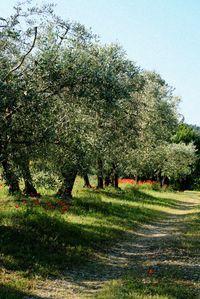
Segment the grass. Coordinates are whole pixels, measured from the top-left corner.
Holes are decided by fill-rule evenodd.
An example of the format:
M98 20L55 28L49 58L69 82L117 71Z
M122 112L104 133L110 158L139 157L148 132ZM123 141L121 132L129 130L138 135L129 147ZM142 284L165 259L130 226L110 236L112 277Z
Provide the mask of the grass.
M200 232L200 212L199 207L196 208L191 210L191 214L185 215L183 220L184 226L180 227L181 235L177 240L173 240L173 243L169 246L176 252L182 251L186 256L184 263L181 265L173 264L163 265L159 265L160 272L153 276L148 276L147 273L132 270L128 275L117 280L114 280L106 284L102 291L97 294L95 298L98 299L200 299L200 292L198 296L194 286L190 281L190 278L195 281L198 289L200 286L198 283L200 278L199 265ZM174 209L174 204L173 200L176 199L176 205L178 205L186 200L190 202L193 198L197 199L200 195L195 192L187 192L179 194L177 193L157 193L151 191L147 192L149 196L155 195L154 199L158 198L159 203L165 197L166 202L171 204ZM196 268L191 269L190 260L196 261ZM166 197L171 200L167 202Z
M149 278L143 277L142 279L137 277L137 276L132 274L122 279L113 281L109 285L105 287L103 291L94 298L99 299L108 299L106 298L115 299L176 299L174 298L180 299L184 299L197 298L194 292L190 288L184 287L181 283L179 284L175 282L171 279L166 277L162 279L153 278Z
M66 267L73 267L77 269L83 265L87 266L88 258L104 253L113 243L122 238L125 231L135 229L143 223L147 223L163 217L178 207L179 203L175 195L174 199L172 194L151 192L144 192L130 188L126 190L118 191L111 188L102 191L81 189L83 183L79 177L76 183L73 200L68 203L64 203L54 196L52 190L46 191L44 196L39 200L17 196L8 196L5 187L1 187L0 192L0 260L1 264L0 273L0 299L17 299L33 293L35 285L49 277L63 277ZM125 280L114 282L108 289L107 294L111 291L111 298L144 298L163 299L166 297L126 297L127 292L131 294L131 290L140 289L140 282L136 280L132 286L133 279L125 278ZM196 236L196 219L191 218L188 222L189 227L188 234L191 243L187 245L192 247ZM44 194L43 190L38 191ZM126 294L121 297L121 293Z

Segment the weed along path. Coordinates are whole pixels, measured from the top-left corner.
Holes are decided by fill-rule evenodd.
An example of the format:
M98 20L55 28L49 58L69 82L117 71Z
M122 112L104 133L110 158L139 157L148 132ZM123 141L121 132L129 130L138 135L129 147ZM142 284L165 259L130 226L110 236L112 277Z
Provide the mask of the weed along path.
M191 193L187 192L179 195L171 194L174 198L176 205L166 208L165 215L161 220L157 220L147 224L143 224L135 230L129 230L125 232L123 238L111 248L103 253L97 253L95 257L87 262L84 266L78 268L68 268L58 280L54 278L45 280L37 285L34 291L34 295L39 297L24 297L27 298L52 298L56 299L91 298L137 298L141 299L145 298L160 299L181 299L200 298L200 266L199 231L196 230L199 223L200 215L197 207L200 203L200 195L197 193ZM163 192L163 197L167 196Z

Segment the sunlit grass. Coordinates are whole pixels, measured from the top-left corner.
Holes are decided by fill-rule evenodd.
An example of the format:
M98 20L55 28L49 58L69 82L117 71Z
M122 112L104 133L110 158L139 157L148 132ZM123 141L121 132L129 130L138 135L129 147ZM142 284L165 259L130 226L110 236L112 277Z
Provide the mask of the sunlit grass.
M176 281L172 278L165 277L164 279L150 278L142 276L138 277L139 276L133 274L118 280L114 280L105 286L103 290L100 293L95 295L95 299L193 299L197 298L195 294L197 293L186 285L184 286L184 281ZM92 296L90 297L82 297L85 298L93 298Z
M6 187L0 188L0 254L1 264L0 281L1 285L0 298L4 299L21 298L27 294L31 294L35 286L38 282L50 277L56 277L63 276L63 271L68 267L78 267L83 264L87 265L88 259L94 255L105 252L107 248L113 244L123 236L123 232L136 229L140 225L165 217L167 213L171 213L175 212L180 203L179 200L190 198L190 194L182 194L164 193L149 191L142 191L129 188L127 190L117 191L111 188L101 191L95 189L89 190L83 188L83 181L78 177L73 194L74 200L64 203L68 208L64 211L59 199L54 196L56 190L38 190L42 195L42 199L25 198L18 195L14 197L7 195ZM93 180L91 185L95 186L96 182ZM154 297L161 299L166 297ZM144 298L142 297L132 297L135 298ZM144 296L140 294L136 296Z
M197 295L200 285L199 283L193 283L189 280L190 274L186 279L185 275L185 271L192 271L190 259L195 260L199 258L200 239L200 206L199 205L190 210L188 214L182 216L184 221L184 227L181 227L181 235L179 241L169 245L176 250L185 250L190 258L187 263L186 261L177 263L177 260L174 264L171 262L166 265L165 264L160 264L160 271L164 274L153 276L148 276L147 273L141 272L138 268L137 271L132 270L128 276L108 282L104 287L103 290L96 294L95 298L100 299L177 299L200 299L200 294ZM152 191L146 192L146 194L152 195L159 200L165 198L166 202L168 198L176 201L177 205L181 205L180 207L184 208L184 202L193 202L200 203L199 198L199 192L169 193L156 193ZM166 211L169 211L169 207L165 207ZM173 213L173 209L170 208L170 213ZM91 295L86 298L93 298Z

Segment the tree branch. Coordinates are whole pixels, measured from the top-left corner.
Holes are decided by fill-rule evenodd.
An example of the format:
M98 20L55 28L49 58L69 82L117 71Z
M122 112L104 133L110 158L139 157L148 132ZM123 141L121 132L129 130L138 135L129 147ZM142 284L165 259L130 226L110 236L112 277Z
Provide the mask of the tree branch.
M19 64L10 70L6 76L5 75L4 81L8 78L10 74L20 68L21 66L24 62L26 58L30 53L33 49L34 48L37 37L37 27L34 28L35 30L33 42L30 48L24 55L23 57L22 55L22 58Z
M0 24L0 27L3 28L8 26L8 24L7 20L2 17L0 17L0 21L6 22L6 24Z

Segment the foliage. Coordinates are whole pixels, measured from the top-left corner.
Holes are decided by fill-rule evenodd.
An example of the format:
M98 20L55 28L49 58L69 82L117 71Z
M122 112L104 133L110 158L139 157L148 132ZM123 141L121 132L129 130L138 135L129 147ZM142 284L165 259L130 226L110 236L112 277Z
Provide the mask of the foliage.
M173 138L174 142L179 143L184 143L186 144L193 143L195 147L196 151L196 160L193 166L191 173L187 175L186 179L184 181L180 182L174 182L177 184L184 185L184 188L191 189L195 189L197 190L199 188L198 183L198 178L200 174L200 136L199 132L198 127L194 127L184 123L180 123L178 127L177 131Z
M140 178L157 178L161 176L176 179L190 173L192 164L195 159L192 145L175 147L172 143L172 137L175 133L179 121L178 106L179 100L173 94L173 90L157 72L143 71L131 61L127 57L123 49L118 44L102 45L93 33L77 22L63 20L54 14L53 5L45 5L41 7L32 7L28 1L24 6L19 4L14 9L14 14L5 20L1 29L1 38L0 83L2 91L0 98L0 126L2 134L0 138L0 160L3 164L4 174L12 188L22 177L25 183L25 189L27 194L34 190L34 181L36 187L40 184L57 187L64 198L70 195L77 172L82 175L92 172L114 177L119 175L132 176ZM180 126L176 136L176 142L182 137L183 127ZM186 159L180 163L180 154L185 154Z
M152 155L152 159L154 164L154 168L157 172L157 175L161 175L162 177L166 177L176 179L180 178L181 176L183 177L191 173L192 169L191 166L195 163L196 159L196 154L195 156L196 151L194 146L191 144L186 145L182 143L178 143L180 144L169 144L162 146L157 147Z

